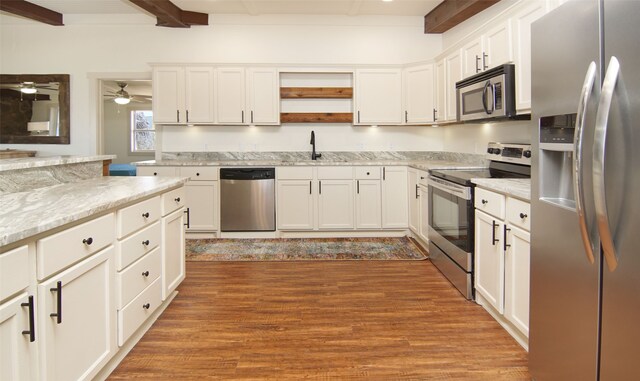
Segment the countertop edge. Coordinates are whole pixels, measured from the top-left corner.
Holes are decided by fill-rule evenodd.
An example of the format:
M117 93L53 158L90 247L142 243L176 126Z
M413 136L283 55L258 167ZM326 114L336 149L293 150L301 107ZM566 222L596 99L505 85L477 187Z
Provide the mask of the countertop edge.
M496 192L528 202L530 202L531 196L531 179L506 179L492 178L488 179L482 178L472 178L471 182L481 188Z
M13 170L51 166L80 163L98 161L111 160L116 158L116 155L94 155L90 156L61 156L20 158L8 159L4 159L0 160L0 172Z

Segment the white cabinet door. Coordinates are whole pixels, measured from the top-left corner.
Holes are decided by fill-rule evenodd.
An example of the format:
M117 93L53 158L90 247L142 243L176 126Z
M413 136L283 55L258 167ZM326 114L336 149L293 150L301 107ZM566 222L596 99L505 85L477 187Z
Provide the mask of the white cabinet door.
M381 228L382 219L381 214L381 180L356 180L356 228L361 229L377 229Z
M527 337L529 332L529 308L530 252L530 233L516 227L508 226L511 230L507 232L507 243L509 246L505 254L505 289L504 316Z
M280 104L279 93L279 83L277 70L274 68L251 68L247 70L247 101L248 123L260 125L278 125L280 113L279 108Z
M402 124L403 119L402 110L402 71L399 69L361 69L356 71L355 84L355 107L354 124L372 125L383 124Z
M218 198L218 181L190 181L185 185L186 199L185 205L188 209L188 222L187 231L211 232L218 230L218 224L219 218L217 202Z
M408 227L408 214L407 167L393 166L383 167L382 190L382 227L386 229L400 229Z
M504 291L504 272L503 231L503 225L502 221L496 219L476 209L475 228L475 283L476 291L482 295L493 308L502 314L503 313Z
M446 99L447 95L446 90L446 70L445 59L436 62L436 103L434 113L434 121L444 121L446 118Z
M40 377L44 380L80 380L91 379L107 362L116 349L116 335L114 281L114 248L110 247L38 285L38 326L41 343L41 362L43 367Z
M513 62L513 53L512 30L510 20L507 20L488 30L484 35L484 51L485 55L483 58L484 69L489 69L506 63Z
M185 106L185 76L183 67L175 66L169 66L165 67L155 67L153 70L153 117L154 123L186 123Z
M215 121L214 116L214 69L211 67L187 67L185 70L185 82L186 108L185 123L212 123Z
M278 230L313 230L314 226L314 200L312 180L277 180L277 218Z
M32 359L32 354L36 351L37 341L31 343L29 334L23 334L23 331L30 331L29 314L29 306L23 306L23 304L29 304L29 297L26 292L13 299L6 302L0 306L0 380L36 380L37 371L37 365ZM32 301L32 308L35 308L35 301ZM39 335L34 338L39 341ZM35 333L40 334L36 328Z
M443 116L445 121L453 121L457 119L457 115L456 82L462 80L462 62L460 50L456 50L445 58L446 74L445 88L446 98L446 112Z
M531 109L531 24L538 19L547 13L547 1L532 1L512 18L515 42L514 50L515 50L516 90L516 110L519 112Z
M419 188L420 196L419 202L420 206L420 222L419 235L424 242L428 242L429 238L429 223L428 216L429 218L428 191L428 187L421 184Z
M318 182L318 229L354 229L354 184L353 180L322 180Z
M184 211L180 209L162 218L162 231L163 241L161 250L162 254L162 301L166 300L167 296L185 279L185 247L184 224Z
M430 64L405 69L404 76L405 86L405 100L406 106L404 123L411 124L430 123L434 121L434 117L433 108L435 107L434 68L434 64Z
M483 71L483 38L474 38L462 47L462 62L463 66L462 73L462 77L465 78L476 74Z
M217 123L222 124L241 124L248 123L248 119L245 113L245 68L216 68L216 91L215 95L216 105Z
M419 199L420 197L418 181L418 170L409 167L408 172L408 188L409 210L409 227L414 233L419 234L420 220L420 210Z

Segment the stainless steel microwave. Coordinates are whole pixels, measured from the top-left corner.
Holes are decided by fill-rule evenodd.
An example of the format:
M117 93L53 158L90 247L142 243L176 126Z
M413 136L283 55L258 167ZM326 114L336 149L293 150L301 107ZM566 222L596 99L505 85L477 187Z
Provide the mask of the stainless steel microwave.
M498 118L510 118L516 116L515 101L515 66L512 64L505 64L467 78L456 83L457 107L457 120L461 121L484 120Z

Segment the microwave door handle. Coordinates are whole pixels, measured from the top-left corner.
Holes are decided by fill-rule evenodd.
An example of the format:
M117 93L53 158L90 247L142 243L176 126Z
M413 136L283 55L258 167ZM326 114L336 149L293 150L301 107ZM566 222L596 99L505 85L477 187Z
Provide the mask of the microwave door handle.
M618 264L612 232L607 209L605 189L605 150L608 125L608 121L612 100L619 75L620 69L620 64L616 57L612 56L603 81L600 100L596 114L593 154L593 179L594 201L599 235L606 262L610 271L614 271Z
M575 128L574 145L573 169L574 173L574 193L576 201L576 210L578 217L580 230L588 261L592 264L596 263L594 255L595 249L587 222L584 209L584 188L582 172L583 172L583 145L585 117L591 93L592 92L596 76L596 64L592 61L589 66L585 77L579 101L579 106L577 112Z
M490 80L487 80L484 86L482 93L482 105L484 110L486 114L490 114L494 111L492 109L490 112L487 106L487 89L492 86Z

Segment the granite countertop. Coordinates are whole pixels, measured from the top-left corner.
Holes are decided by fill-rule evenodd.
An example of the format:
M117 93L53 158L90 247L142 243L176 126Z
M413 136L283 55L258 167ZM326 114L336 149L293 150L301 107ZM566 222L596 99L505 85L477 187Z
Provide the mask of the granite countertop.
M4 159L0 160L0 171L5 171L29 168L50 166L89 162L115 159L117 155L105 155L79 156L63 155L61 156L55 156L33 157L24 158Z
M518 198L526 201L530 201L531 195L531 179L512 179L489 178L490 179L482 178L475 178L470 180L475 184L483 188L484 188Z
M173 188L185 183L188 178L168 177L101 177L72 183L68 183L42 188L26 192L12 193L0 195L0 247L64 225L95 214L113 209L141 198Z

